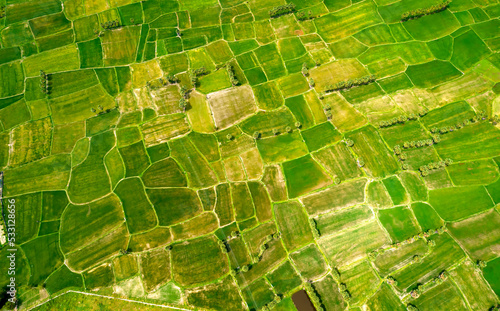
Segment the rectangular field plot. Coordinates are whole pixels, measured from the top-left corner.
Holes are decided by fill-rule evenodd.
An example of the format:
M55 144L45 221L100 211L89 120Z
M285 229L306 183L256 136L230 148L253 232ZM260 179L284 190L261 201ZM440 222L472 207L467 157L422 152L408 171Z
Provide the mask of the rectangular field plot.
M275 204L274 207L274 211L278 226L282 235L283 242L289 251L293 250L307 243L312 241L312 235L308 221L308 218L306 213L302 206L297 201L290 201L290 202Z
M432 288L428 291L412 302L418 309L423 311L438 310L446 310L450 309L459 311L464 310L468 310L466 303L463 299L461 294L459 290L454 283L450 280L449 280L437 286Z
M347 37L365 28L382 22L380 16L377 12L375 2L370 1L355 4L350 7L337 12L326 15L315 20L315 24L324 40L330 43Z
M342 280L346 285L348 290L352 297L353 298L349 301L350 305L356 306L364 302L368 296L371 296L375 291L381 282L369 263L370 262L365 261L361 261L361 262L350 267L345 270L340 271Z
M500 256L500 251L498 248L500 241L500 215L494 209L485 213L471 217L461 221L450 224L449 228L450 232L469 253L473 259L488 261L497 257Z
M368 206L362 205L347 209L336 212L327 214L323 214L316 218L315 220L317 228L322 236L333 234L337 232L356 225L363 222L368 221L373 219L374 217L373 213Z
M364 169L369 172L371 176L380 177L385 176L389 174L394 173L398 170L398 165L395 159L392 157L387 148L383 143L380 137L374 128L370 126L368 126L350 133L348 135L354 142L353 150L359 157L363 157L365 164Z
M451 179L455 185L460 186L482 184L489 184L497 180L499 176L498 167L494 162L495 161L491 160L480 160L469 162L461 163L457 163L450 165L447 169Z
M338 177L342 181L362 176L362 171L357 165L354 156L350 152L348 148L344 143L341 142L334 145L320 150L312 154L314 159L325 168L327 172L334 176Z
M473 310L480 309L487 309L491 305L495 305L497 299L495 295L481 275L474 267L473 263L469 261L466 261L456 269L450 273L454 282L455 282L469 304Z
M467 187L457 187L437 189L429 191L429 202L443 219L447 221L455 221L486 210L493 207L493 203L485 188L482 186L469 186Z
M340 266L349 264L366 256L366 254L389 242L389 240L384 232L376 222L370 222L357 228L344 231L338 235L333 235L322 238L317 242L324 252L329 262L335 266Z
M411 288L418 283L424 284L424 283L437 276L445 269L461 260L465 255L463 251L457 243L446 233L434 238L436 245L431 252L418 263L413 264L394 274L394 278L399 282L397 286L400 290Z
M417 255L421 257L425 255L428 251L428 247L426 243L422 240L418 240L412 243L403 245L396 249L389 249L382 253L377 256L374 262L375 267L380 276L383 277L387 276L398 270L411 263L413 259L413 256Z

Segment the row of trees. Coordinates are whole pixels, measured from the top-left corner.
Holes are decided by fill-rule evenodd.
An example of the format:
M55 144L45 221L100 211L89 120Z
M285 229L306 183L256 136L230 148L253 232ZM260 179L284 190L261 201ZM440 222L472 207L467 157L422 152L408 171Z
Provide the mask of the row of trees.
M296 7L294 3L288 3L288 4L277 6L268 11L271 18L275 18L286 14L290 14L296 11Z
M233 68L232 65L228 64L226 65L226 69L228 73L232 86L235 86L239 84L239 82L236 76Z
M325 310L320 297L310 282L305 282L304 284L304 288L306 291L310 299L314 306L317 311L323 311Z
M428 139L415 141L407 141L403 142L403 145L402 145L404 149L408 149L419 148L427 146L431 146L440 142L441 141L440 136L436 135L432 139ZM401 150L399 145L398 145L394 147L395 154L397 150Z
M331 84L327 86L325 91L328 92L339 91L337 90L347 89L351 88L355 86L365 85L373 82L377 80L375 75L368 75L360 78L350 79L345 81L341 81L334 84Z
M429 239L432 235L436 234L440 235L447 231L446 226L442 226L435 229L430 229L426 231L422 232L401 242L394 243L389 246L385 246L378 249L372 251L367 254L368 258L373 262L379 254L383 254L386 251L390 249L397 249L403 245L410 244L420 239L425 239L429 247L431 248L435 246L435 242Z
M313 233L314 238L316 239L320 237L321 235L319 229L317 228L317 224L315 219L314 218L310 218L312 219L309 219L309 224Z
M419 166L419 170L421 174L423 177L428 176L429 172L430 171L439 169L450 165L454 162L449 158L447 158L447 159L436 162L432 162L427 164L420 167Z
M201 68L190 70L189 73L190 79L192 84L195 89L196 87L198 82L198 78L201 76L208 74L210 72L204 67L199 67Z
M441 284L448 279L449 275L447 271L443 270L440 274L432 279L428 282L424 284L418 284L410 293L411 297L416 298L417 298L424 292L433 286Z
M424 8L408 11L402 14L401 19L401 21L405 21L418 18L423 16L432 14L440 12L446 9L451 2L451 0L447 0L443 2L432 6L427 8Z
M40 84L39 86L42 93L46 94L50 94L49 77L48 73L47 75L43 70L40 70Z
M101 27L106 30L108 30L120 27L120 22L117 18L116 20L111 20L104 23L101 23Z

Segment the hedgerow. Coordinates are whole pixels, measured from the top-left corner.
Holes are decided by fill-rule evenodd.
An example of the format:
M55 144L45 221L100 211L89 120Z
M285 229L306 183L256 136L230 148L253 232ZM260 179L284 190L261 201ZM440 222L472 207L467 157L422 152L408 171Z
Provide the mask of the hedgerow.
M287 3L289 4L282 5L272 8L269 12L270 17L273 18L278 17L283 15L288 14L295 12L296 8L295 4L291 3Z
M401 19L403 21L419 18L423 16L432 14L440 12L446 9L451 2L451 0L448 0L441 3L432 6L427 8L424 8L408 11L402 14Z

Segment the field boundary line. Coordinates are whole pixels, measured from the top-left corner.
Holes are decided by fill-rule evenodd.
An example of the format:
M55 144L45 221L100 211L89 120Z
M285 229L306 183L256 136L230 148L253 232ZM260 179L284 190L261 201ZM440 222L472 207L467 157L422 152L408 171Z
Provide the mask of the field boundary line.
M120 300L122 301L138 303L146 305L154 306L169 309L181 310L186 311L192 311L192 309L188 309L170 306L158 304L150 303L148 302L129 299L117 297L102 295L98 294L79 291L73 290L69 290L65 292L60 294L53 297L48 300L34 306L30 307L27 309L28 311L40 306L59 297L69 293L74 293L86 295L90 296L94 296L103 298Z

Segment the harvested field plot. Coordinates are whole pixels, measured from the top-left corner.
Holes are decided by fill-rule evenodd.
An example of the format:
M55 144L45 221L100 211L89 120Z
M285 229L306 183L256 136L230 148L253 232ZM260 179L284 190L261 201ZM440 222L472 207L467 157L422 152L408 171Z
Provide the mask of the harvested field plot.
M0 192L4 216L0 222L0 309L13 309L6 292L9 287L9 254L16 252L16 294L18 310L158 310L162 307L187 310L295 310L293 294L306 292L317 311L456 310L489 310L499 303L500 209L500 53L500 7L496 0L456 0L439 4L436 0L106 0L0 0ZM10 241L15 228L16 240Z

